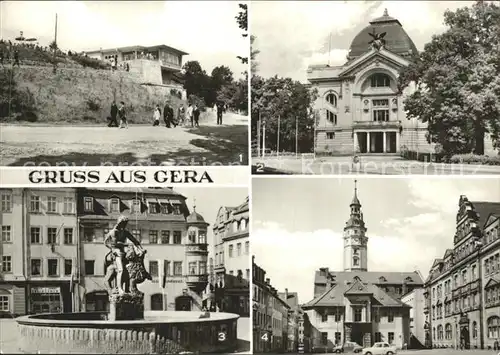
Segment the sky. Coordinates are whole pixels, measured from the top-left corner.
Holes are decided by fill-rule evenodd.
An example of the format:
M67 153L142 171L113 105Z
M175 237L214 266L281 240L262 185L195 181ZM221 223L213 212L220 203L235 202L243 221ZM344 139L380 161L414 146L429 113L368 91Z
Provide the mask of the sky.
M454 10L461 7L469 6L474 2L464 1L282 1L276 2L258 1L251 4L250 31L257 37L254 45L260 52L257 56L258 74L264 77L279 76L287 77L306 82L306 71L309 64L328 64L329 59L332 66L344 64L351 41L372 19L382 16L386 8L389 15L398 19L419 50L423 49L425 44L431 40L432 35L444 32L443 15L446 9ZM331 46L327 45L331 34Z
M24 37L37 37L41 45L48 45L54 38L56 12L58 16L58 35L57 39L60 49L82 51L136 45L151 45L164 44L191 53L182 60L198 60L209 75L215 66L226 65L233 71L235 78L240 77L240 73L247 69L236 56L249 56L249 38L243 38L236 22L235 17L239 11L238 2L226 1L136 1L132 2L116 1L1 1L0 5L1 27L1 38L12 39L18 36L20 31L24 31Z
M252 213L251 246L256 264L264 268L273 286L281 292L286 288L291 292L298 292L300 303L305 303L313 299L314 273L321 267L328 267L332 270L343 271L343 229L349 217L354 188L354 179L317 177L284 179L264 178L254 178L252 185ZM423 176L407 178L359 178L357 186L368 237L368 271L393 271L410 272L418 270L425 279L434 260L443 256L446 249L452 247L455 230L455 221L460 195L466 195L470 201L485 201L500 202L500 180L483 178L432 178Z
M191 213L193 210L193 205L195 202L196 208L196 212L203 216L206 222L210 224L208 228L207 237L208 244L213 245L213 235L212 228L215 223L217 214L221 206L225 206L236 207L245 202L246 197L250 194L247 188L235 187L175 187L174 190L187 198L186 203Z

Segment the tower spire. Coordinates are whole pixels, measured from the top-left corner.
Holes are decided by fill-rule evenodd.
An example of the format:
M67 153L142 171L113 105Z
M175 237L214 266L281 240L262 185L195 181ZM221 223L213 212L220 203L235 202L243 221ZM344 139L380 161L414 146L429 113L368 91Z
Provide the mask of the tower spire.
M385 17L389 16L388 13L388 11L386 7L384 11L384 16L387 16Z
M352 207L354 205L361 206L360 202L357 196L357 180L354 180L354 195L351 204Z

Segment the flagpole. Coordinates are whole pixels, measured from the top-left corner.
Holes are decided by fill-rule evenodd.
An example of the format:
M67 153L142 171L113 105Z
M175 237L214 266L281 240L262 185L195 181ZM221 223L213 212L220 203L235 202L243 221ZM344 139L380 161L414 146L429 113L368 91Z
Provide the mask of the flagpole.
M328 66L330 66L331 52L331 35L332 35L330 31L329 38L329 45L328 60Z

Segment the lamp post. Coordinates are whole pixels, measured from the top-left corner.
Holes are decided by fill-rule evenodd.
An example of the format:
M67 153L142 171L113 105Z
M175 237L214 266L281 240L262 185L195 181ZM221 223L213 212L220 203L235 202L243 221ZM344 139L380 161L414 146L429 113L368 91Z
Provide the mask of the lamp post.
M296 142L295 141L296 149L296 158L298 155L298 117L296 116Z

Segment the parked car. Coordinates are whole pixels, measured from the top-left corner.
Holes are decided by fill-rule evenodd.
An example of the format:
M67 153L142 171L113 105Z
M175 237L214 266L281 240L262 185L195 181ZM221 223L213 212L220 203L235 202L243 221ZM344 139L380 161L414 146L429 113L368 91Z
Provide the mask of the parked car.
M346 342L342 345L338 345L334 347L333 351L336 353L359 353L361 352L363 348L358 344L354 342Z
M397 353L397 351L396 347L385 342L377 342L371 347L365 348L362 350L362 354L365 355L393 355Z

